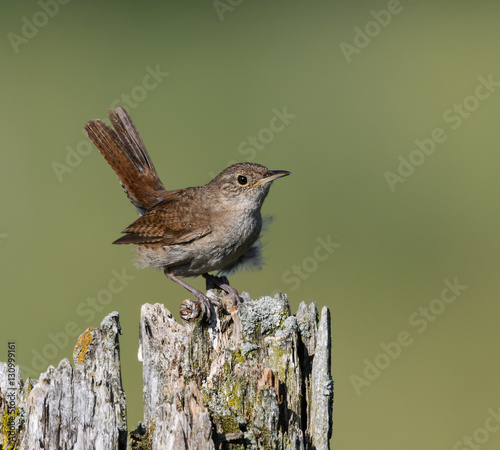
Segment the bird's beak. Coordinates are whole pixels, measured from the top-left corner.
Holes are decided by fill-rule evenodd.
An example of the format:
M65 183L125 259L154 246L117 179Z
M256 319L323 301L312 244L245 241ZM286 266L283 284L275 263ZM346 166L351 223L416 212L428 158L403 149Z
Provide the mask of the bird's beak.
M283 170L276 170L272 171L269 171L264 178L256 182L253 186L254 187L260 184L270 183L271 182L279 178L286 176L291 175L291 172Z

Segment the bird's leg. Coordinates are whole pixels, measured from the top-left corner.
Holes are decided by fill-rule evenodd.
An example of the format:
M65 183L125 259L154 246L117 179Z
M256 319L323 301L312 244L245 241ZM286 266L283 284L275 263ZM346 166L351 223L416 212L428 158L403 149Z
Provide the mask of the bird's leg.
M189 285L171 273L170 274L165 267L164 272L168 279L173 281L183 287L187 290L193 295L197 298L197 300L204 304L206 308L207 316L208 321L210 321L212 312L212 305L219 307L221 307L220 303L207 297L207 296L202 293Z
M218 277L207 273L202 275L207 281L207 290L209 287L210 283L218 287L226 292L232 301L233 306L237 306L244 301L242 299L239 295L238 291L229 285L229 280L225 277Z
M206 290L215 289L221 289L220 285L223 283L224 284L228 286L229 286L229 282L227 277L225 276L220 276L210 275L209 273L201 275L205 278L206 282Z

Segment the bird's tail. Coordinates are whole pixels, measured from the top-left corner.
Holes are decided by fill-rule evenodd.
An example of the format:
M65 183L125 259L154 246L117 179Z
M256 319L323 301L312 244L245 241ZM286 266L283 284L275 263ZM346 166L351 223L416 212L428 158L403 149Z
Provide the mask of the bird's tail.
M167 192L159 178L152 162L139 134L126 110L120 107L107 112L113 128L98 119L89 121L85 126L85 130L89 138L96 146L117 175L129 199L137 209L141 215L159 202L163 200Z

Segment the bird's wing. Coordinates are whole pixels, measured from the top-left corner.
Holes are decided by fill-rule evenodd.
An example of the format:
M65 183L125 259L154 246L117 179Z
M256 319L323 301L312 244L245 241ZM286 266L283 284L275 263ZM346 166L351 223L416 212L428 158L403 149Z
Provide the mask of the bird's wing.
M203 237L212 232L212 228L207 221L205 212L199 208L195 201L193 205L192 192L197 188L189 188L179 191L169 191L169 197L151 210L146 213L134 222L123 231L126 235L112 243L115 244L158 244L169 245L187 243ZM177 196L174 194L181 191L182 195Z

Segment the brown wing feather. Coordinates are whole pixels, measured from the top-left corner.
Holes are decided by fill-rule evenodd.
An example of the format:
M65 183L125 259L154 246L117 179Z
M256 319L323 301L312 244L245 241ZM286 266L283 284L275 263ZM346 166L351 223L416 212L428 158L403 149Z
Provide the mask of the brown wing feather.
M188 188L180 191L170 191L167 199L162 202L139 218L123 231L126 235L114 242L114 244L152 244L161 243L167 245L185 243L193 241L209 234L212 230L211 226L206 222L206 215L202 208L193 208L193 203L198 188Z
M118 176L127 195L136 208L142 213L151 208L165 198L167 191L160 180L138 133L129 116L122 107L108 113L117 131L98 119L89 121L85 126L86 133Z

